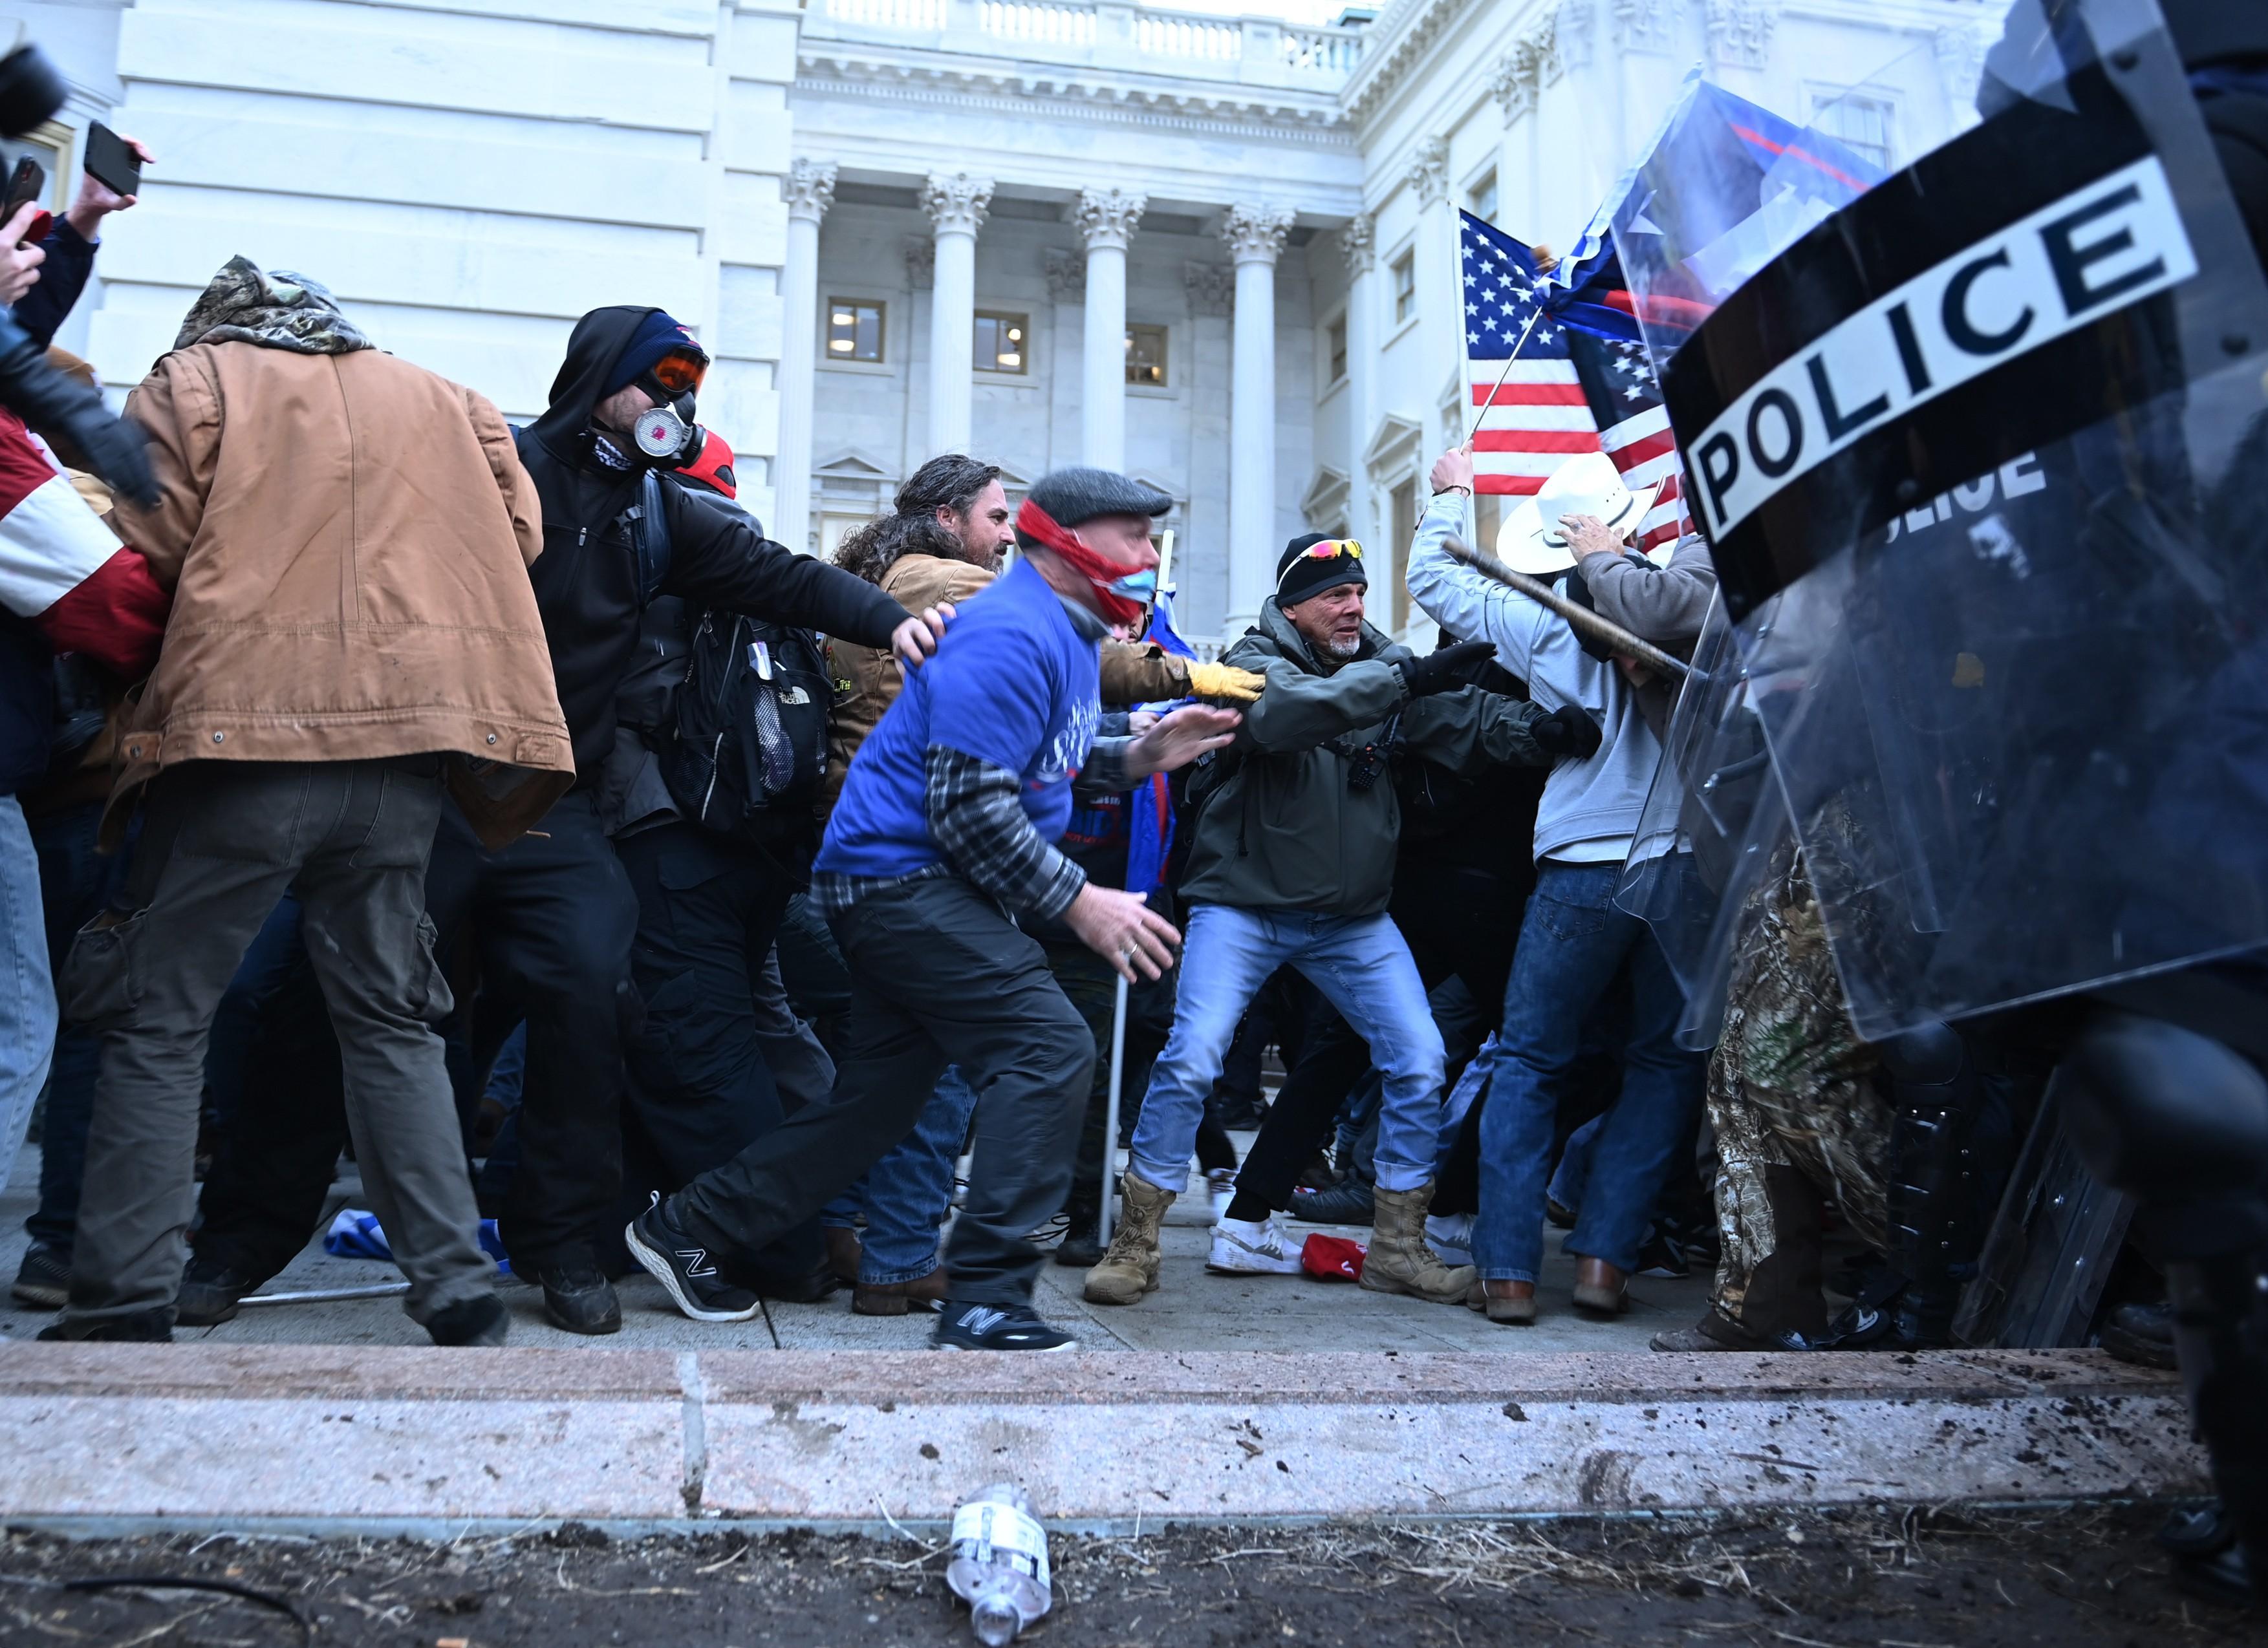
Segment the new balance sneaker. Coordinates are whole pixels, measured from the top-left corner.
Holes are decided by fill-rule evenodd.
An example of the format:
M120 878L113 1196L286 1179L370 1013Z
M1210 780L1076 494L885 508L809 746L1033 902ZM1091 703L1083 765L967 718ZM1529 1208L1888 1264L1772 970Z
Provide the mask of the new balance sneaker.
M1650 1231L1639 1251L1637 1274L1650 1277L1681 1280L1690 1277L1691 1270L1678 1243L1658 1225Z
M949 1350L1066 1351L1077 1349L1077 1340L1044 1322L1030 1305L947 1301L934 1333L932 1348Z
M1352 1175L1324 1190L1312 1192L1294 1188L1291 1217L1303 1222L1371 1226L1375 1221L1373 1186Z
M625 1228L625 1241L631 1256L662 1284L680 1310L692 1320L712 1322L746 1321L759 1313L762 1301L753 1291L733 1285L721 1275L710 1248L672 1221L667 1203L659 1201Z
M61 1309L68 1301L70 1267L68 1254L47 1244L35 1242L26 1250L11 1291L15 1299L43 1309Z
M1444 1263L1453 1268L1472 1264L1471 1244L1475 1218L1473 1214L1429 1215L1425 1226L1425 1240Z
M1289 1245L1272 1217L1258 1222L1219 1218L1213 1229L1206 1269L1212 1273L1230 1275L1296 1275L1302 1269L1299 1248Z

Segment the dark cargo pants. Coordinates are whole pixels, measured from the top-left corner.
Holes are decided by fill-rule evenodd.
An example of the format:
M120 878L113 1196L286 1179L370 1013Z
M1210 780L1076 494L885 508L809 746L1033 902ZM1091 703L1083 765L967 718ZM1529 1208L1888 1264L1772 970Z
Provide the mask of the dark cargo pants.
M821 1208L910 1132L949 1063L976 1089L976 1144L967 1202L948 1240L944 1262L954 1301L1028 1303L1044 1255L1027 1235L1063 1205L1096 1054L1093 1036L1049 972L1042 946L1011 923L998 904L954 876L878 887L831 921L853 982L848 1043L833 1092L685 1188L673 1211L719 1252L753 1254Z
M247 947L288 887L305 908L306 940L340 1044L347 1113L370 1201L411 1284L409 1313L422 1323L448 1306L493 1290L493 1267L475 1243L477 1218L441 1042L432 1027L452 1007L424 915L424 873L442 805L437 756L331 763L194 762L161 773L148 791L142 840L120 901L78 935L62 978L64 1012L103 1037L66 1319L82 1321L172 1311L186 1259L202 1068L213 1015Z

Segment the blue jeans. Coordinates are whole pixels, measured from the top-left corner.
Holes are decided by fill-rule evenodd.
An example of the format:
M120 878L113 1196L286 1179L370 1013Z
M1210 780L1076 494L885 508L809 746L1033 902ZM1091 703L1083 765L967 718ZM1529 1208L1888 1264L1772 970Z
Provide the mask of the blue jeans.
M861 1243L859 1284L870 1286L910 1282L930 1275L939 1263L939 1232L951 1208L956 1165L978 1097L954 1066L946 1070L914 1129L821 1216L823 1224L848 1225L850 1214L862 1205L867 1219Z
M1703 1097L1705 1060L1674 1043L1684 997L1648 926L1613 905L1620 864L1566 864L1547 860L1540 865L1510 975L1490 1100L1480 1124L1480 1210L1473 1241L1474 1259L1484 1278L1534 1282L1541 1262L1546 1171L1557 1112L1581 1050L1584 1023L1627 963L1633 1003L1621 1093L1595 1135L1577 1225L1566 1248L1632 1272L1654 1200L1696 1125Z
M56 1004L50 971L37 855L19 803L12 795L0 798L0 1187L6 1185L28 1129L36 1100L48 1078L56 1029Z
M1132 1168L1152 1185L1178 1189L1185 1179L1204 1107L1248 1004L1277 967L1288 963L1309 979L1367 1042L1384 1085L1375 1159L1378 1186L1391 1192L1415 1189L1433 1178L1445 1052L1418 968L1398 929L1387 915L1356 917L1292 910L1260 910L1208 904L1197 907L1189 916L1172 1032L1152 1077L1132 1143Z

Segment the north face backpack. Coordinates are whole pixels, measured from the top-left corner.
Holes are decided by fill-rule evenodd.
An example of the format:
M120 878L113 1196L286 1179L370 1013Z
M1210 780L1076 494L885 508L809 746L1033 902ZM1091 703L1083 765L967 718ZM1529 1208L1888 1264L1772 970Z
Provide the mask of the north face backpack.
M674 727L658 754L664 782L681 813L701 827L789 859L799 873L817 845L815 803L827 767L830 678L818 639L812 632L712 607L700 609L694 621L685 676L674 693ZM649 474L630 518L644 601L658 593L672 559L658 482Z

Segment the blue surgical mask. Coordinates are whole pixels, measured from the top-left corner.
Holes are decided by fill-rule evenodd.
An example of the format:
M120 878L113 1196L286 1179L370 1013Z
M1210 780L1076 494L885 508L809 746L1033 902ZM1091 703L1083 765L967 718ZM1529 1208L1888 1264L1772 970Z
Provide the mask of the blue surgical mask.
M1107 586L1110 593L1146 605L1154 605L1157 592L1156 568L1152 567L1120 578Z

